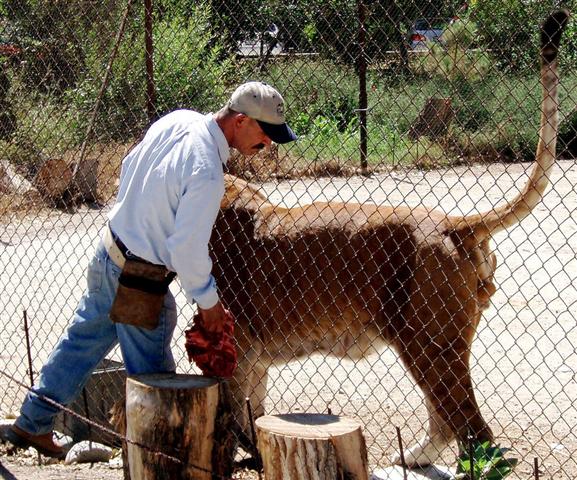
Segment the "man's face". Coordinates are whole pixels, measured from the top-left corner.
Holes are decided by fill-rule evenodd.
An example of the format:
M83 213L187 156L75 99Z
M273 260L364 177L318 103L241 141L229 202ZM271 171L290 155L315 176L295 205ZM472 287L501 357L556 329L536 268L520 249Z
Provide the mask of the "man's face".
M254 155L264 148L270 146L271 142L270 138L263 132L257 121L243 114L239 114L235 120L235 130L234 143L232 146L245 156Z

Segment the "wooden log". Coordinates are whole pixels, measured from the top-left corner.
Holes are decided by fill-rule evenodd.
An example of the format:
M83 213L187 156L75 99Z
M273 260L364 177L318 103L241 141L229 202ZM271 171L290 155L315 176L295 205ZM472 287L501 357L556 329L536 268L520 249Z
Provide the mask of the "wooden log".
M152 374L127 378L126 421L127 419L128 460L131 479L146 480L170 479L175 480L210 480L212 469L213 438L217 411L219 386L217 380L195 375L171 374ZM180 463L171 459L154 452L160 452L180 460ZM137 446L132 441L146 447Z
M127 429L126 422L126 399L124 396L116 402L115 402L110 410L110 417L109 421L114 430L124 438L120 441L121 447L121 453L123 472L123 480L131 480L128 459L128 445L126 441L126 433Z
M237 432L235 419L233 411L233 401L228 381L221 381L219 384L219 399L213 439L212 467L215 478L231 478L234 467L234 460L237 443Z
M360 423L352 419L333 415L315 414L285 414L259 417L255 422L257 433L259 451L262 457L265 476L267 480L333 480L337 479L368 480L368 463L366 446Z
M47 160L40 166L33 180L34 185L42 195L51 199L60 199L66 190L70 187L72 180L72 170L69 164L62 159L56 158Z
M78 160L79 163L75 164L74 169L71 169L71 173L70 188L80 201L91 203L92 202L97 201L98 197L97 188L98 190L98 177L100 158L86 155L82 160Z
M409 132L410 139L416 139L423 135L434 139L444 136L447 132L454 115L450 98L428 98L423 108Z

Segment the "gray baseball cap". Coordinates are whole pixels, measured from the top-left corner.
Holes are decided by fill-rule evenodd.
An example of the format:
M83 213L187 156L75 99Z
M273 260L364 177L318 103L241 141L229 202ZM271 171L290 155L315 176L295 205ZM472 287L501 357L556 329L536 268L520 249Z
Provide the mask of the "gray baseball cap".
M228 103L228 107L233 110L256 120L266 135L273 141L280 144L295 141L297 137L287 124L285 120L284 107L284 101L280 93L271 86L263 82L256 81L252 81L240 85L233 93Z

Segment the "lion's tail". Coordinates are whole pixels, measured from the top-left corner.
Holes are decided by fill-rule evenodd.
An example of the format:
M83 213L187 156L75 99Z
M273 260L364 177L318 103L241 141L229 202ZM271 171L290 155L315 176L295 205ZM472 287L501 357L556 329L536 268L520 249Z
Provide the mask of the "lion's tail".
M550 15L541 26L541 76L542 92L541 115L539 135L539 140L536 153L536 162L531 172L530 177L522 192L513 200L488 212L464 217L458 220L454 226L456 232L460 232L468 237L472 235L479 242L500 231L510 227L525 218L540 201L549 182L549 177L555 162L556 154L556 145L559 119L558 114L558 51L563 30L568 22L569 12L562 8Z

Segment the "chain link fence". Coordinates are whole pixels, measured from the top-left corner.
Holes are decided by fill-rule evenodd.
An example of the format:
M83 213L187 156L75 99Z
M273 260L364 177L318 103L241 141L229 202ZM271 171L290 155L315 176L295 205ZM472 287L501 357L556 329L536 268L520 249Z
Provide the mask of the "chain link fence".
M317 202L377 205L427 206L459 216L488 211L516 196L526 183L538 141L540 101L538 24L559 2L511 2L484 0L472 2L397 0L393 2L358 0L286 2L166 0L162 1L0 0L0 308L1 334L0 370L27 384L34 380L72 315L85 286L85 271L114 202L121 161L152 121L177 107L216 112L240 82L258 79L274 85L285 97L288 121L300 139L250 158L232 157L229 170L259 187L272 203L291 208ZM479 409L501 445L511 448L520 462L512 477L532 479L534 458L538 459L541 478L577 478L577 353L577 289L577 166L574 159L577 148L577 27L571 21L561 46L560 123L557 161L546 196L525 220L492 239L498 263L494 279L497 289L477 328L469 362ZM330 412L359 418L364 424L371 467L386 466L397 450L396 426L400 428L404 444L410 446L426 432L428 415L423 395L394 350L362 345L360 337L335 337L336 319L323 337L311 342L317 324L294 330L303 337L287 356L285 331L273 331L261 355L271 360L264 404L266 412ZM89 404L108 404L122 394L122 358L115 349L78 402L78 410L89 413ZM172 343L179 372L196 372L185 356L183 333L195 312L175 283L171 287L179 305L179 323ZM6 376L0 374L0 406L4 417L16 416L26 390ZM362 359L346 359L341 352L356 345L371 354ZM314 302L306 291L307 279L299 279L302 296L282 299L293 303ZM362 285L340 285L342 297L364 296ZM453 444L439 453L441 463L454 463L457 446ZM424 346L436 341L426 329L413 332ZM266 377L246 370L257 379L253 389L262 391ZM318 276L339 281L330 264Z

